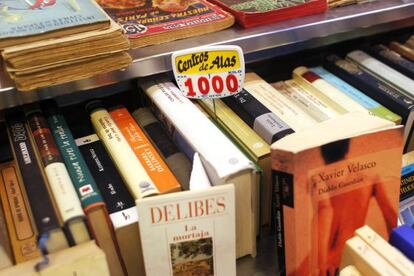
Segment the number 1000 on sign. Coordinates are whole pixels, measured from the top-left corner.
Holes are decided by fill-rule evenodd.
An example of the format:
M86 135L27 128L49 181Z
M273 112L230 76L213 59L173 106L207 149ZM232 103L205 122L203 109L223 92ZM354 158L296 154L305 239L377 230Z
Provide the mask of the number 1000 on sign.
M208 97L211 98L220 97L224 96L223 93L228 94L233 94L238 92L239 86L239 80L235 74L229 74L225 76L221 75L214 75L209 78L206 76L201 76L197 77L189 78L184 82L185 89L187 92L187 97L198 98Z

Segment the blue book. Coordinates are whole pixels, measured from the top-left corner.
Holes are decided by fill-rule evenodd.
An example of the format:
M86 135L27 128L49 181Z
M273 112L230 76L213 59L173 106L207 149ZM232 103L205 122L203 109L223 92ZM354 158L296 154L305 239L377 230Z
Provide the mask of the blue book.
M401 222L411 227L414 225L414 164L410 164L403 167L401 173L400 199L399 216Z
M311 72L312 71L328 82L332 85L336 87L348 96L365 108L375 115L384 119L392 121L398 124L401 122L402 118L388 109L359 90L328 71L319 65L318 67L311 68Z
M389 241L391 245L392 245L401 251L408 258L412 261L414 261L414 229L406 225L402 225L402 226L396 228L391 231L391 233Z
M6 47L24 42L29 42L41 40L49 38L61 37L70 34L93 30L101 29L105 27L109 27L109 18L97 4L92 0L24 0L19 1L13 0L0 0L0 49ZM60 33L61 29L65 29L65 31ZM51 34L44 35L50 32L55 32ZM59 30L59 35L56 34Z

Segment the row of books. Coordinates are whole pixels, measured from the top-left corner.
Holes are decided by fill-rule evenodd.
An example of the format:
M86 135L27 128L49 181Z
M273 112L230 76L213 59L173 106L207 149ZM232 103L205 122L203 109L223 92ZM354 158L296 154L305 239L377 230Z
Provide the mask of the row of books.
M390 236L389 243L369 227L365 225L355 231L355 236L350 239L346 242L344 251L342 255L340 276L378 275L412 275L414 272L413 253L412 249L413 243L412 235L414 234L414 230L407 226L403 226L393 229Z
M219 234L209 230L212 239L219 238L232 242L224 247L214 248L215 252L224 252L231 261L225 263L210 254L201 253L204 262L218 269L235 269L234 258L250 254L254 256L256 237L261 224L274 223L278 233L278 244L290 245L281 249L281 257L286 253L286 269L293 272L300 266L308 272L318 268L318 260L309 258L318 247L318 239L313 244L306 241L315 233L315 226L310 222L319 209L324 211L336 201L340 205L350 198L330 200L330 194L341 197L333 179L345 181L344 192L360 194L360 185L367 189L365 203L375 193L376 211L370 212L369 219L357 222L370 224L384 205L389 212L384 213L383 226L372 227L385 237L390 226L395 226L397 213L403 137L408 142L412 131L408 123L412 107L403 104L412 98L410 87L412 80L361 51L353 51L347 55L347 60L334 56L327 56L324 66L344 79L337 78L322 68L299 67L293 71L293 80L270 84L253 73L247 73L244 91L232 97L216 100L215 109L211 101L203 99L200 103L210 115L210 119L193 103L182 95L174 83L165 78L142 80L139 85L151 102L155 113L167 127L161 127L152 141L156 146L163 129L167 129L175 142L195 165L197 153L208 180L214 186L232 183L234 187L234 220L229 212L228 225L233 221L235 226L222 229ZM194 269L194 257L187 266L178 260L186 259L179 252L181 247L151 234L157 228L151 228L151 215L140 214L140 234L137 219L130 223L133 234L119 234L116 221L107 219L107 212L111 213L109 205L116 204L105 197L107 193L112 196L113 189L123 187L130 200L129 210L136 213L121 217L136 218L137 207L146 206L146 196L155 195L153 205L168 199L180 202L186 192L178 192L167 196L158 194L186 189L192 182L164 187L166 177L160 182L155 180L143 166L159 168L161 162L151 163L154 155L135 143L144 137L126 108L114 108L109 112L98 100L87 104L88 115L80 116L85 107L61 113L52 103L43 103L42 110L26 108L25 115L10 111L6 117L10 138L14 154L4 162L14 159L18 166L15 178L26 184L32 182L33 173L24 173L30 144L32 151L30 161L38 160L39 181L50 182L45 187L72 181L72 199L67 195L61 201L50 187L54 199L49 201L47 210L59 210L52 221L58 222L60 217L65 223L60 235L52 235L57 241L49 238L41 248L46 248L47 252L61 251L68 244L73 245L90 239L89 230L105 253L111 273L123 273L123 262L127 268L143 269L143 262L150 276L160 272L156 256L163 251L166 257L177 261L161 265L166 269ZM317 208L309 209L309 196L304 175L311 166L310 176L323 175L313 185L323 199ZM95 174L102 169L102 158L95 159L99 151L104 153L114 169L102 179L106 180L118 174L118 185L104 185ZM351 225L337 244L333 269L337 269L344 242L358 225ZM187 236L182 229L173 230L172 224L165 221L166 232L173 231L171 237L187 237L186 241L198 240L196 233ZM39 236L48 231L36 217L32 203L47 202L47 199L30 200L31 191L27 193ZM233 125L250 130L259 139L254 142L239 137ZM79 197L82 203L68 208L73 214L64 214L58 205L72 204ZM326 150L322 145L355 136ZM97 143L101 149L85 150L83 146ZM344 155L330 159L329 154L338 150ZM202 244L209 248L219 243L203 240ZM225 114L232 114L233 123L225 123ZM406 124L403 136L401 127L392 127L402 122ZM322 233L336 233L338 229L326 229ZM142 243L129 240L140 235ZM300 210L312 210L305 218ZM310 245L300 253L298 248L305 244ZM348 167L346 175L338 166ZM81 206L86 215L89 229L85 222ZM407 65L412 61L399 56ZM169 243L169 252L165 253L165 243ZM207 221L214 221L214 217L206 216ZM173 173L176 180L181 182L177 173ZM398 84L401 78L405 81L403 86ZM155 245L163 242L164 249ZM410 148L410 143L405 141L406 149ZM41 194L45 196L49 194L46 189ZM200 248L200 244L186 246ZM320 151L324 155L325 161L321 160ZM330 83L329 78L341 84ZM393 72L384 76L380 72ZM134 112L136 118L144 117ZM308 228L313 234L303 232ZM353 84L351 88L343 80ZM219 191L215 187L207 191ZM105 235L100 229L108 229ZM112 224L116 230L111 234ZM262 153L250 149L261 149ZM319 239L330 236L323 234ZM304 165L296 167L295 162ZM185 179L189 179L188 169ZM274 217L271 221L271 209Z

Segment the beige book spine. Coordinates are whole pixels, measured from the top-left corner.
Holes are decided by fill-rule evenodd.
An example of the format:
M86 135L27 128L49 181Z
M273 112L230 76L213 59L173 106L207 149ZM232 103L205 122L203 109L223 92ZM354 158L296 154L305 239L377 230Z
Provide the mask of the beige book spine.
M362 111L369 113L369 111L362 106L344 93L340 90L326 81L316 74L305 67L299 67L294 70L293 75L294 79L296 80L307 89L312 90L308 87L312 87L315 89L312 89L315 94L320 97L321 94L326 96L325 99L327 98L330 100L328 104L342 114L348 112ZM339 104L340 108L337 108ZM345 110L345 112L342 111Z
M362 276L362 274L358 271L356 267L352 265L348 265L340 271L339 276Z
M144 197L154 195L160 193L156 187L142 165L137 158L126 140L108 112L103 107L92 111L90 115L92 123L97 133L114 162L121 175L135 199L143 198Z
M282 93L273 87L254 73L246 73L244 88L246 90L263 104L263 105L274 113L291 127L295 131L299 131L313 126L317 124L317 121L315 120L297 105L289 99L282 95Z
M385 275L394 276L403 275L397 270L392 266L384 259L371 247L359 237L355 236L347 241L344 248L343 253L341 264L341 269L349 265L353 265L364 275L377 276L381 276Z
M392 246L378 234L372 229L366 225L355 231L355 234L365 241L368 244L380 255L399 271L404 275L414 275L414 264L398 250Z
M341 114L330 108L306 90L299 85L293 80L286 80L288 81L273 83L272 85L286 96L294 101L299 105L310 115L316 120L320 122L336 117Z

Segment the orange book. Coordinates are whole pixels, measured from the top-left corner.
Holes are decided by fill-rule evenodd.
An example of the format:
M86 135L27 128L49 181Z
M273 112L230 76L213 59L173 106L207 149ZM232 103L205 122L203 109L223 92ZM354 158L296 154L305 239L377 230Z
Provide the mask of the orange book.
M179 183L168 167L144 133L142 129L138 125L129 112L125 107L117 107L111 111L110 114L133 150L139 160L158 189L160 193L166 193L180 191L181 187Z

